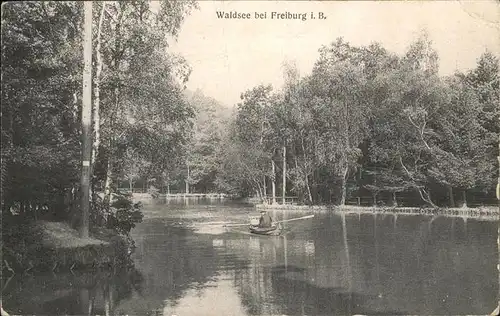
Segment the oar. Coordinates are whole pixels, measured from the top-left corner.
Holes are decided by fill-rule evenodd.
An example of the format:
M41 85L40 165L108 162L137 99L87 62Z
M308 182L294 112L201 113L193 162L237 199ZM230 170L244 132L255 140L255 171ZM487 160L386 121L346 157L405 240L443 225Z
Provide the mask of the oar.
M305 219L312 218L316 215L307 215L309 216L298 217L300 218L287 219L289 220L276 221L275 223L280 223L292 221Z
M305 219L312 218L315 216L314 213L313 215L309 215L297 218L290 219L278 221L274 221L274 223L280 223L292 221ZM244 226L248 226L251 224L247 223L243 223L241 224L231 224L223 225L223 227L229 227Z
M243 223L241 224L229 224L223 225L223 227L227 227L242 226L248 226L251 224L247 223Z

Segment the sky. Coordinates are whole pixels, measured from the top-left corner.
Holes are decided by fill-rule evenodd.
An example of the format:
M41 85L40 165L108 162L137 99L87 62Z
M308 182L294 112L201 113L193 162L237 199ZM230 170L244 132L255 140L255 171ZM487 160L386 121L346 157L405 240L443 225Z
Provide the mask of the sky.
M487 50L500 57L500 4L493 0L476 0L472 1L309 1L199 1L199 8L191 13L184 22L177 40L170 47L171 51L183 55L193 69L187 87L190 91L199 89L205 94L228 106L233 106L238 102L241 93L260 84L270 84L279 89L283 83L283 61L294 62L302 76L309 74L319 55L318 50L322 45L327 45L339 37L356 46L364 46L379 41L388 50L402 55L411 43L425 29L440 57L440 73L445 76L456 71L474 68L480 55ZM252 19L218 19L217 11L250 13ZM272 12L285 13L307 13L308 19L271 19ZM266 19L255 19L255 12L266 13ZM319 12L323 12L326 19L318 19ZM315 13L316 19L309 19L311 12Z

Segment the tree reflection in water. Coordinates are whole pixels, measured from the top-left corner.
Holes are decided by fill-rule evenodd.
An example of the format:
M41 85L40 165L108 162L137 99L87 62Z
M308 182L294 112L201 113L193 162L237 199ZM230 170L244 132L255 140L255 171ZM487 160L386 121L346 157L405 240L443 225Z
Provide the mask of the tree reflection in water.
M212 225L229 220L224 216L231 216L232 222L241 222L248 218L248 211L226 208L222 216L211 210L183 210L173 214L160 210L155 215L168 214L160 218L150 218L136 227L133 234L137 245L134 262L142 277L128 275L113 277L97 273L78 276L18 276L9 283L3 298L4 308L13 314L142 315L246 315L419 314L483 314L491 312L497 303L498 284L495 277L497 260L496 229L498 222L469 219L466 223L461 218L435 217L423 215L364 214L319 214L311 220L294 222L284 236L274 237L218 232L212 229L199 229L201 225ZM204 219L197 218L204 213L211 216ZM291 218L298 214L287 214Z
M455 314L465 312L472 314L494 308L498 287L488 275L495 275L495 249L494 222L468 221L468 234L465 225L457 226L453 218L441 217L433 219L427 216L400 216L396 217L391 214L337 215L333 214L324 217L313 229L301 234L297 232L293 238L267 239L261 238L233 243L234 252L240 246L252 262L248 270L235 273L235 286L239 289L248 315L284 314L289 315L375 314ZM474 239L471 239L472 223L474 223ZM482 282L472 281L477 276ZM277 254L271 259L270 253ZM479 259L482 253L485 260ZM258 240L260 247L255 247Z
M227 242L214 235L195 234L194 229L178 219L172 220L159 218L143 223L136 232L136 243L140 246L136 249L135 262L144 276L143 291L129 300L121 303L117 310L121 314L142 314L146 311L152 311L162 315L165 308L169 309L178 305L183 298L197 292L201 292L215 282L220 274L220 270L227 266L237 267L244 270L247 266L247 262L231 254L218 255L218 250Z
M75 273L35 275L34 276L18 275L12 278L2 294L4 307L7 311L13 314L74 315L113 315L114 307L121 301L130 297L133 291L139 291L142 278L137 270L133 269L127 271L122 271L115 274L103 271Z

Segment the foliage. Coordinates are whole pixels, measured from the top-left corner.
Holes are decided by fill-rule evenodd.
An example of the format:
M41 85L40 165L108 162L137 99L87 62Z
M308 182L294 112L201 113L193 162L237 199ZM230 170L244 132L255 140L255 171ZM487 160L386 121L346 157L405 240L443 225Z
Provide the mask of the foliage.
M219 158L219 154L218 150L223 146L222 139L226 131L227 108L215 100L204 95L198 90L193 92L189 91L185 91L185 99L194 109L196 113L196 117L191 120L193 128L189 142L186 145L186 154L180 170L183 180L197 192L206 192L215 191L215 187L214 183L218 169ZM187 168L189 168L189 178L187 172Z
M104 204L104 200L101 196L96 197L93 208L99 211L93 213L98 215L91 221L94 225L100 222L104 222L106 227L115 230L119 233L127 236L132 228L134 228L136 224L141 222L143 218L143 215L141 211L142 205L140 202L133 203L131 193L122 193L119 192L112 194L111 206L108 209Z
M439 77L438 56L426 34L422 33L408 48L407 52L401 56L390 53L377 43L364 47L354 47L340 38L319 50L319 56L309 76L301 77L292 64L285 65L285 85L282 91L273 92L272 86L260 85L243 93L231 131L235 135L227 138L227 155L223 156L217 183L221 189L234 192L236 187L247 193L262 196L269 194L269 183L280 184L275 181L283 176L283 158L278 154L286 149L286 165L287 194L292 194L309 203L332 203L345 204L349 197L371 195L376 203L376 197L391 199L388 203L396 204L397 194L405 194L409 206L423 202L431 206L442 205L455 206L455 192L460 193L463 204L469 192L486 198L491 197L498 168L495 158L499 133L499 109L498 58L488 51L481 56L475 69L448 77ZM275 163L275 173L270 172L271 162Z
M197 6L195 1L170 1L154 2L141 0L130 2L96 2L93 6L94 23L93 46L94 70L94 85L99 84L99 94L94 95L93 112L96 159L92 165L94 197L92 214L94 225L116 225L120 231L127 232L138 219L139 206L129 205L125 197L99 200L97 192L107 188L110 193L117 187L116 180L123 177L133 183L141 178L160 179L167 169L174 168L184 151L192 127L189 121L195 116L192 108L183 98L184 85L190 73L190 68L182 57L169 53L167 49L170 39L175 39L185 18ZM83 6L81 2L12 2L2 6L2 107L1 111L2 163L2 214L10 216L14 210L22 217L64 219L76 223L80 222L78 189L81 163L80 123L83 57L82 52Z
M79 122L78 105L74 103L77 96L81 54L79 44L80 5L76 3L44 2L40 3L28 2L12 3L3 6L2 39L2 164L5 168L2 191L3 210L9 209L13 204L20 203L23 211L34 211L43 205L59 208L60 201L77 180L77 172L79 149Z
M111 219L108 219L108 227L116 229L119 233L128 234L132 228L134 228L136 224L141 222L143 218L143 214L140 210L141 206L140 202L136 203L132 202L131 196L127 196L120 194L115 195L111 205Z
M309 75L302 77L292 62L284 65L284 85L282 89L262 84L243 92L234 112L199 91L191 92L184 89L192 69L182 57L168 52L169 41L177 36L185 18L196 5L195 1L170 1L154 2L142 0L129 2L99 2L94 4L94 73L100 73L94 82L94 142L96 157L93 166L93 224L99 226L112 226L126 234L140 219L139 205L119 193L112 194L124 179L131 188L139 181L156 197L166 186L179 190L184 186L198 192L222 191L262 197L279 192L297 196L301 202L346 204L352 196L411 196L411 203L454 206L455 194L491 197L499 164L496 160L500 116L499 59L489 51L481 55L474 69L446 77L439 76L439 57L425 33L416 39L403 55L397 56L376 43L361 47L354 46L340 38L321 48ZM11 2L3 6L2 35L2 90L1 127L2 215L10 216L15 208L23 218L50 216L60 219L78 218L80 159L80 130L82 55L82 4L78 2ZM105 192L104 198L98 198L100 190Z

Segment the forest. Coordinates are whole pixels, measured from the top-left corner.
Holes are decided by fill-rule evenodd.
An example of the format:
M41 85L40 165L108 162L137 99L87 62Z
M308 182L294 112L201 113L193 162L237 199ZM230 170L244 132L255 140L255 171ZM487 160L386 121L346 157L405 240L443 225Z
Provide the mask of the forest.
M355 47L340 37L318 49L318 57L309 75L302 77L293 62L282 63L284 86L278 89L269 85L260 85L241 93L241 100L228 118L222 105L214 106L214 101L202 98L190 104L214 116L213 120L202 120L207 114L199 116L195 121L194 146L189 146L187 162L190 168L180 166L178 181L187 181L196 192L221 191L240 196L253 196L266 203L282 203L291 201L301 204L372 205L445 207L462 207L495 204L495 187L498 175L498 149L500 125L499 98L499 59L493 53L486 51L478 57L476 68L448 76L439 76L439 57L424 30L402 55L391 53L377 43L364 47Z
M164 176L183 158L191 135L195 110L184 98L184 87L191 69L182 57L168 52L169 43L176 40L183 21L197 5L195 1L73 2L36 1L32 2L10 2L2 5L1 183L2 235L2 268L11 271L56 270L58 266L71 269L109 265L128 266L133 243L128 232L143 218L140 204L118 190L118 183L135 163L148 173ZM90 148L89 161L83 154ZM86 179L83 175L84 170L88 171Z
M228 107L199 91L190 91L185 87L192 69L184 58L169 51L169 45L178 35L183 21L198 5L193 1L159 2L155 8L147 1L128 2L95 2L93 9L92 58L92 105L91 222L97 225L122 223L125 231L138 215L130 203L120 199L120 192L141 189L151 193L218 192L244 197L256 197L267 203L281 202L284 197L294 197L299 204L367 204L448 206L495 204L495 187L498 175L499 107L499 59L488 50L478 57L476 68L448 76L439 76L439 57L427 35L416 38L403 55L394 54L377 43L357 48L340 37L318 48L318 57L308 75L301 75L292 62L282 64L285 86L260 85L241 93L241 102ZM2 8L2 92L1 125L2 216L18 214L31 218L52 216L78 225L79 181L81 167L82 55L83 4L79 2L12 2ZM110 210L112 202L128 204L125 214Z
M499 107L499 58L487 50L478 58L476 67L466 72L457 72L450 76L439 76L439 58L427 34L424 30L402 55L391 53L375 42L365 47L355 47L340 37L319 49L319 55L309 75L301 76L293 63L284 63L283 68L285 85L280 91L269 85L261 85L242 93L237 113L229 125L215 181L219 188L262 197L270 204L286 196L295 196L299 203L344 205L350 201L355 204L372 205L450 207L495 204L495 185L498 177Z

